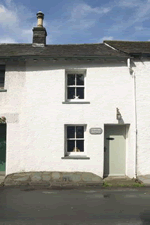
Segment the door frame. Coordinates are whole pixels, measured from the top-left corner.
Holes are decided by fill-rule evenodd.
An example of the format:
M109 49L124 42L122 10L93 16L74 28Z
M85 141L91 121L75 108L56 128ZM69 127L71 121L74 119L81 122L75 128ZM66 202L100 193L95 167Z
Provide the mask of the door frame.
M104 131L103 146L103 163L104 161L103 166L103 175L104 179L106 177L115 177L113 176L118 177L123 177L127 176L127 168L128 164L127 166L128 149L128 144L129 146L128 142L129 134L130 124L115 124L107 123L109 124L104 124ZM107 126L114 126L118 127L119 126L123 126L125 127L126 141L125 156L125 173L124 175L116 174L110 175L112 174L105 175L105 169L104 171L105 161L104 151L105 141L105 130Z
M0 171L0 175L5 175L6 173L6 166L7 152L7 123L1 123L0 126L5 126L5 139L6 143L5 152L5 170L4 171Z

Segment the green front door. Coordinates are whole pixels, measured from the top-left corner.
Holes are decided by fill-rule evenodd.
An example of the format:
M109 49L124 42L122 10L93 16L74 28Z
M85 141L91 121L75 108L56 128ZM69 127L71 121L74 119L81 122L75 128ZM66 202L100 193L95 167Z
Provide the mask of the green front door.
M105 126L104 143L104 176L125 176L126 164L126 126L124 125L107 125Z
M0 171L5 171L6 161L6 124L0 124Z

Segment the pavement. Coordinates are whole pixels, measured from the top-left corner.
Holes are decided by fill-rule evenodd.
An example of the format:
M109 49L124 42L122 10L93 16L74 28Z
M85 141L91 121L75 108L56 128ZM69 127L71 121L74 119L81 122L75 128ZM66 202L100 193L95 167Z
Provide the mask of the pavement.
M69 188L65 190L61 188L44 188L40 186L32 187L34 186L21 186L19 187L0 187L0 225L65 225L97 225L101 224L110 225L143 225L150 224L150 188L146 187L136 188L98 188L100 187Z

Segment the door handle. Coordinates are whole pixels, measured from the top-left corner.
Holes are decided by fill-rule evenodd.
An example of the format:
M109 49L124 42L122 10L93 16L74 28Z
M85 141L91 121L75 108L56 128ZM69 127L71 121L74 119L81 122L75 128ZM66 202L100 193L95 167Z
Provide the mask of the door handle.
M106 147L104 147L104 152L106 152Z
M114 140L116 138L112 138L108 137L108 138L105 139L107 140Z

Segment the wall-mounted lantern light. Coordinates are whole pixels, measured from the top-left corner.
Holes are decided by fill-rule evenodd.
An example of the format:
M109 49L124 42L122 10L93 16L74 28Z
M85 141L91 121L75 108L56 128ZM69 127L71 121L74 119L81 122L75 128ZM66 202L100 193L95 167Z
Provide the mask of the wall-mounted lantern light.
M6 119L3 115L1 118L0 116L0 125L2 123L6 123Z
M121 114L118 108L116 108L116 118L117 120L121 120L122 118Z

